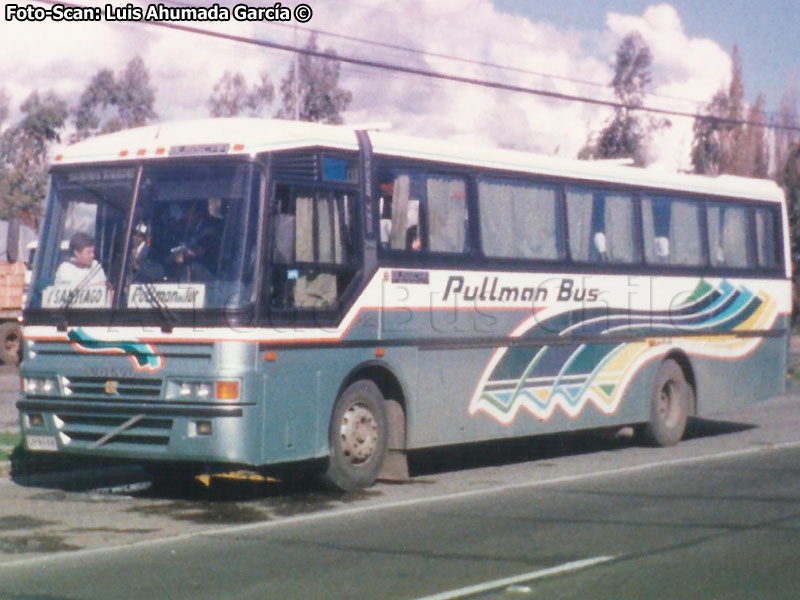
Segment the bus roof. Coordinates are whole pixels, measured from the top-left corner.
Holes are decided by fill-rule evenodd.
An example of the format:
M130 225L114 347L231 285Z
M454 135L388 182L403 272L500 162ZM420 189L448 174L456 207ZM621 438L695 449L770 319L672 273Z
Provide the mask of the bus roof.
M56 164L78 164L162 158L168 156L202 156L236 154L254 155L261 152L320 147L351 151L359 149L354 126L252 118L208 118L202 119L167 122L90 138L67 147L56 158ZM573 180L615 183L651 188L780 202L785 198L781 190L773 181L724 175L715 177L691 175L653 169L628 167L603 161L585 161L482 146L413 137L380 131L369 131L374 154L566 178Z

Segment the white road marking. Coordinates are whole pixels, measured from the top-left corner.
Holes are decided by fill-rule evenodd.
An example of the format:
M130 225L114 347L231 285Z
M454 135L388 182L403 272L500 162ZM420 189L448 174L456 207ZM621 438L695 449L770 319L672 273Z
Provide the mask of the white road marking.
M613 560L615 556L600 556L566 563L552 567L514 576L465 587L419 598L414 600L453 600L492 591L508 586L524 582L529 582L539 579L582 569Z
M706 455L646 463L631 466L557 477L535 481L516 483L427 497L406 499L367 506L335 509L325 512L288 517L281 520L223 527L115 546L96 548L28 558L0 563L0 569L85 558L94 555L108 555L114 552L135 550L202 538L269 530L294 525L352 516L380 511L469 498L572 482L607 476L622 475L664 467L681 466L714 460L719 460L800 447L800 441L753 446L747 448Z

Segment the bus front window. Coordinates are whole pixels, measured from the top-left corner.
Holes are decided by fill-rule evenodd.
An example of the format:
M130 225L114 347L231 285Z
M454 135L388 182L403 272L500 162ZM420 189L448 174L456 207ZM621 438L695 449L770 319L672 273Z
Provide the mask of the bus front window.
M251 300L255 262L255 239L259 184L259 172L253 165L242 163L211 163L213 164L145 167L134 217L123 306L133 309L144 309L161 306L171 309L212 309L241 307Z
M50 192L50 226L40 248L41 257L30 301L30 307L50 309L68 308L83 309L109 308L113 300L113 290L120 277L126 226L126 214L132 200L136 172L134 168L86 168L51 175Z

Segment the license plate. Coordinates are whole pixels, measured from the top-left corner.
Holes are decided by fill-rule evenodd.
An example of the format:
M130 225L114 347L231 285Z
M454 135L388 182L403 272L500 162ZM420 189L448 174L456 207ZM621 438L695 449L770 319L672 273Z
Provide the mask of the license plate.
M55 437L47 436L32 436L28 435L26 438L26 445L29 450L44 451L48 451L53 452L57 450L57 445Z

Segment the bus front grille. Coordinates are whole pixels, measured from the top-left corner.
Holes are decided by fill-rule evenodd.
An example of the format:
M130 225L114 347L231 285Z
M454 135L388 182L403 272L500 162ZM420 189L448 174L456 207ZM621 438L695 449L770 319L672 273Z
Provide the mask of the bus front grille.
M162 380L157 378L124 378L114 379L97 377L71 376L64 379L64 395L69 396L84 396L90 398L107 398L111 396L129 398L133 400L154 400L161 397L162 389Z
M68 413L56 413L55 417L60 433L68 439L70 443L90 446L122 427L130 418L125 416L120 416ZM139 445L167 447L173 425L173 419L145 417L136 422L131 426L110 436L102 444L115 445Z

